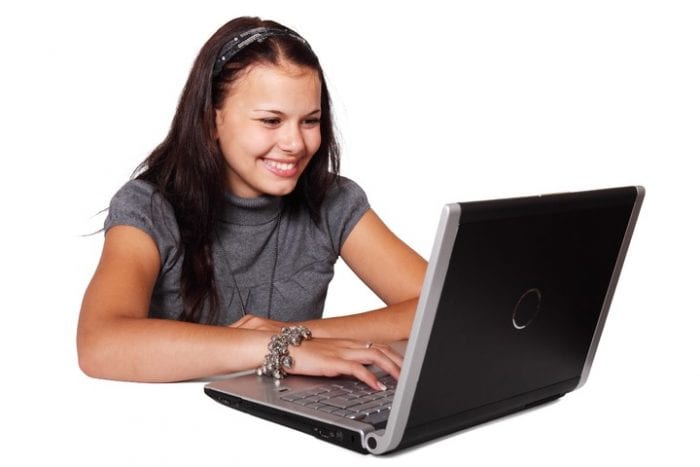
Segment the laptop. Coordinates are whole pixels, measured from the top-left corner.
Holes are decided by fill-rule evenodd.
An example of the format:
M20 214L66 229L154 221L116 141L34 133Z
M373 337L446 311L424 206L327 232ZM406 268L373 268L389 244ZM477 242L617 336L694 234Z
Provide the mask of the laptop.
M562 397L586 382L645 192L643 187L633 186L590 191L485 201L448 204L443 209L410 336L404 348L404 363L399 380L382 394L353 379L289 376L278 385L270 378L249 373L211 382L204 387L205 393L225 405L304 432L324 440L363 453L381 454L411 446ZM381 376L386 383L392 383L392 377Z

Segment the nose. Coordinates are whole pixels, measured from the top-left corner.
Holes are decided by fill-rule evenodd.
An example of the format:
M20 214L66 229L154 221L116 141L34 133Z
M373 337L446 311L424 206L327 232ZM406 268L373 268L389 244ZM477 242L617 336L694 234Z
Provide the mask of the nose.
M278 145L284 152L291 153L298 153L303 149L304 145L303 135L300 128L296 125L291 123L282 127L280 137L279 135Z

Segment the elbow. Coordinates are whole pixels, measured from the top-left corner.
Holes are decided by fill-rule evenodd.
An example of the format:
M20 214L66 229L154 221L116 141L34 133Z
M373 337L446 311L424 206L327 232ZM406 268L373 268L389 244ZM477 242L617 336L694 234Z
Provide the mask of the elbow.
M97 367L93 364L88 359L81 355L79 355L78 360L79 367L82 372L87 376L93 378L101 378L100 374L97 370Z
M78 338L77 350L78 364L81 371L87 376L95 378L102 378L101 366L99 362L99 358L95 349L85 343L83 339Z
M79 330L77 338L77 357L80 370L87 376L94 378L107 379L111 379L108 370L110 366L107 363L99 338L93 334Z

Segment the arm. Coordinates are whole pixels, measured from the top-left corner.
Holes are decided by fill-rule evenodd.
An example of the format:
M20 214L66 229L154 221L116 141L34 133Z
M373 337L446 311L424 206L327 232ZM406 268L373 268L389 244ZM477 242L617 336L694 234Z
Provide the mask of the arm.
M391 232L371 208L365 214L355 226L341 248L341 257L358 276L387 306L376 310L349 316L332 318L310 322L309 327L319 335L331 337L343 337L383 342L388 342L408 338L427 265L425 260Z
M88 375L103 378L153 382L183 380L254 368L262 362L272 331L238 329L147 318L151 294L159 273L160 259L156 244L149 235L137 228L126 226L115 226L107 232L102 256L95 274L87 289L83 302L78 325L77 344L80 368ZM370 361L397 376L399 359L375 349L364 349L362 342L313 339L294 349L291 355L300 363L295 365L294 372L321 375L352 374L372 386L377 386L377 379L361 365Z
M79 363L85 373L94 377L146 381L164 381L181 380L251 368L264 357L266 341L272 333L253 332L165 320L147 319L150 297L159 273L160 259L156 244L150 236L137 228L126 226L116 226L107 231L103 252L95 274L87 289L82 305L78 327L77 340ZM231 347L235 342L237 348L235 354Z

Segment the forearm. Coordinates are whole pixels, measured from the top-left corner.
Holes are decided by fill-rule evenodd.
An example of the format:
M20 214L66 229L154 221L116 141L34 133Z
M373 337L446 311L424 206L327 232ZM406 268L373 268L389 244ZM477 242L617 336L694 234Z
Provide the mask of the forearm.
M254 368L262 362L271 333L262 331L203 325L168 320L133 318L114 318L93 328L85 327L78 332L78 351L81 369L87 374L97 378L150 382L162 382L179 381Z
M314 336L321 337L346 338L379 342L391 342L408 338L415 313L418 297L379 309L362 313L345 316L314 320L300 323L310 328Z

